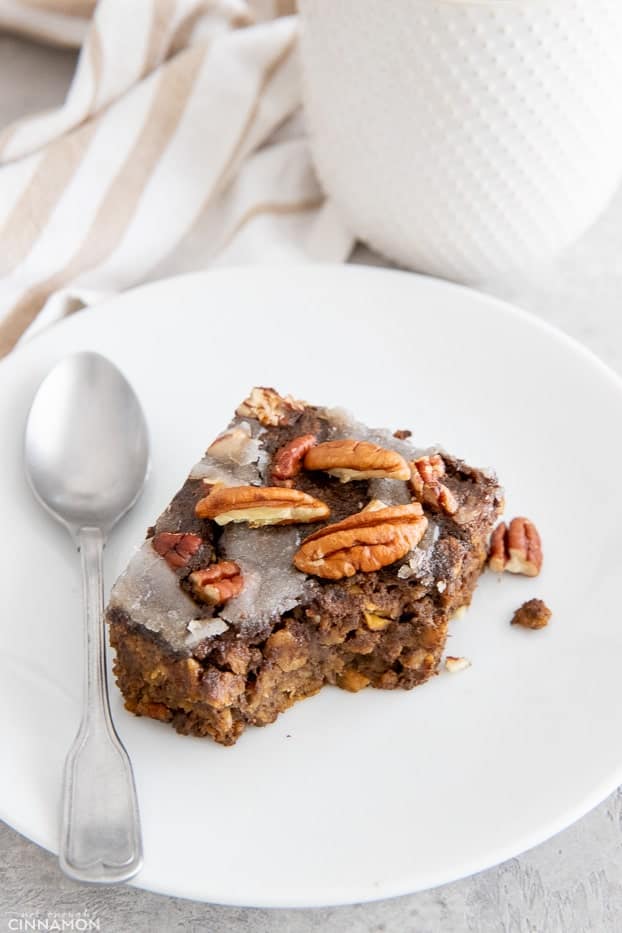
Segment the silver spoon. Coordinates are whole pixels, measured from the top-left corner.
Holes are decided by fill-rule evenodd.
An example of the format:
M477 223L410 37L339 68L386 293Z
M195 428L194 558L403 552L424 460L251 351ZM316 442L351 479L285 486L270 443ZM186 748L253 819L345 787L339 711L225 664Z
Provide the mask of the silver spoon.
M68 529L81 554L86 631L85 691L82 721L65 763L60 857L60 867L69 876L80 881L121 882L137 874L142 864L142 847L138 807L131 763L111 721L107 689L103 613L103 577L102 554L107 535L119 519L135 503L144 485L149 463L148 431L140 404L130 385L112 363L96 353L84 352L69 356L53 368L39 388L28 416L25 439L25 470L36 497L47 510Z

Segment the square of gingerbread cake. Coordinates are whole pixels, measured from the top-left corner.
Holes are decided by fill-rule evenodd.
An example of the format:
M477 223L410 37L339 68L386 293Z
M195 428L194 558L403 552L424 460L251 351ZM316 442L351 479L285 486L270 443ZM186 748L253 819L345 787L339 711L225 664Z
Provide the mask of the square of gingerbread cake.
M438 670L451 616L469 603L486 560L488 539L502 505L502 492L495 477L437 449L419 450L410 442L410 432L368 429L342 410L314 406L257 386L239 406L228 428L214 441L160 517L112 590L107 612L111 643L117 653L113 670L129 711L170 723L181 733L208 736L225 745L233 744L247 725L266 725L294 703L331 684L354 692L366 687L409 689L425 682Z

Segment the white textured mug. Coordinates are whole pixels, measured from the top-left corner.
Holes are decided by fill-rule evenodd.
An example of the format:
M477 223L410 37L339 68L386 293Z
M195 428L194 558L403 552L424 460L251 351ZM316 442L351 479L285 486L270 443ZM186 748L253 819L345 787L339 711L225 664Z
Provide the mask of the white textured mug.
M471 283L481 283L549 259L575 240L600 214L622 179L622 0L299 0L306 110L315 160L321 179L353 233L396 262L425 272Z

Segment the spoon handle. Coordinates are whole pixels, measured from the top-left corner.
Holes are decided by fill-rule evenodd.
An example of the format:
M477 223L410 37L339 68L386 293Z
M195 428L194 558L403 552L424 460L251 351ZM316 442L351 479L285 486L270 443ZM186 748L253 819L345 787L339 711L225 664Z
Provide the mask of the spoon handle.
M83 527L76 536L81 555L85 617L86 676L83 714L80 727L65 763L60 859L60 866L66 874L77 880L113 883L127 880L138 872L142 863L142 847L138 806L131 763L111 721L107 685L103 609L103 567L102 563L104 536L99 528Z

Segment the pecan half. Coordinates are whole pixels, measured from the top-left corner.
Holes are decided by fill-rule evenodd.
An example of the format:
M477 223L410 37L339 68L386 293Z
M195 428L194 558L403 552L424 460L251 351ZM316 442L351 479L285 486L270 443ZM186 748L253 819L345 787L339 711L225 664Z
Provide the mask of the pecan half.
M190 533L175 533L163 532L152 538L152 545L158 554L164 558L171 568L176 569L186 566L191 558L202 545L202 538L198 535Z
M287 480L291 479L300 473L305 455L315 445L317 440L315 435L309 433L294 438L279 449L275 454L272 466L272 477L277 480Z
M211 565L207 568L196 571L190 574L188 578L191 585L192 591L196 598L210 605L222 605L231 598L238 595L243 590L243 579L239 566L234 561L222 561Z
M314 522L329 517L330 508L323 502L295 489L278 487L238 486L230 487L218 486L212 488L208 495L200 500L195 507L196 515L200 518L214 519L218 525L225 525L231 522L247 522L253 527L268 525Z
M537 630L547 626L552 614L551 610L548 607L542 600L533 598L526 602L520 607L516 611L511 621L511 625L519 625L528 629Z
M304 403L289 396L282 397L275 389L268 387L254 387L247 398L236 408L236 414L242 417L248 417L256 419L264 426L282 426L294 423L305 408Z
M396 452L368 442L351 439L344 439L324 442L313 447L304 457L304 468L310 470L322 470L340 479L341 482L374 478L389 478L399 480L409 480L410 470L404 458Z
M430 456L425 456L411 462L410 486L416 498L435 510L442 510L451 515L456 513L458 509L458 503L453 493L441 480L446 473L444 459L438 454Z
M294 557L294 565L302 572L328 579L338 579L351 576L358 572L373 572L400 559L416 546L423 536L428 524L419 502L370 511L362 511L334 524L323 527L305 539Z
M524 517L515 517L510 523L509 528L504 521L493 532L490 544L488 563L489 568L495 572L508 572L530 576L537 576L541 570L543 559L540 536L534 524L528 519Z

